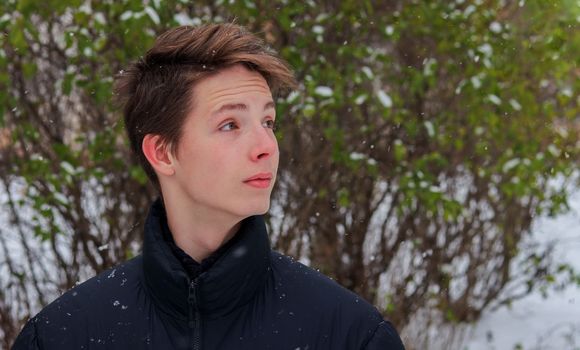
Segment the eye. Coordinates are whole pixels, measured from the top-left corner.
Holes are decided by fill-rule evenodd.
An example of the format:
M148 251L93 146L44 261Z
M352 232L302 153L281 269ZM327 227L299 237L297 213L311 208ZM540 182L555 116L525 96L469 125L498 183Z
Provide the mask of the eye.
M237 129L238 127L235 122L231 121L230 121L220 127L219 130L224 131L231 131Z
M263 125L264 127L269 128L273 130L275 130L276 126L275 121L271 119L269 119L265 121L264 120Z

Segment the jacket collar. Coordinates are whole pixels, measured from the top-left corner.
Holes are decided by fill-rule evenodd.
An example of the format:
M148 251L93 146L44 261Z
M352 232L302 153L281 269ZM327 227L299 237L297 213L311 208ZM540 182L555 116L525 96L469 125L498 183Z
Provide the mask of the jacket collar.
M252 216L242 221L240 228L233 239L236 239L211 267L196 279L197 296L199 301L198 307L202 315L211 318L220 317L247 303L265 283L267 273L270 267L270 246L264 221L263 216ZM150 209L145 225L143 252L143 264L145 285L157 306L170 315L181 320L187 320L189 308L188 299L189 288L191 282L184 268L172 252L162 234L162 223L166 215L161 201L157 200Z

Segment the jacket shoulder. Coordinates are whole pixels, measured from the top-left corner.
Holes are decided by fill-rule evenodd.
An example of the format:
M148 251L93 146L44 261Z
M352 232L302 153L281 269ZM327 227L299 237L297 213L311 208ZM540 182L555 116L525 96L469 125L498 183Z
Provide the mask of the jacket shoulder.
M372 319L378 323L382 321L380 314L376 308L361 297L339 284L335 281L320 272L297 261L290 257L281 254L277 252L272 252L272 268L278 284L282 287L300 296L307 296L310 303L317 305L317 308L331 310L339 308L353 314L373 315Z
M368 345L368 349L374 349L373 345L379 341L383 344L385 339L393 344L400 343L400 339L396 331L389 322L385 321L379 311L371 304L358 295L340 285L335 281L321 273L291 258L276 252L272 252L271 258L275 287L278 296L288 300L285 306L298 317L303 316L306 323L314 324L318 333L324 337L325 332L333 335L329 341L337 341L337 348L341 348L345 343L348 349L361 349ZM378 348L398 350L403 348L390 346Z
M110 269L109 269L72 288L60 296L44 308L35 316L29 320L19 335L12 349L33 349L30 344L34 344L39 348L53 348L60 346L66 346L93 341L107 341L99 338L98 329L116 319L122 320L120 310L127 310L130 304L134 303L136 290L141 288L141 257L139 256Z
M62 314L63 311L76 311L85 312L102 310L104 305L108 303L114 306L120 305L124 297L132 297L134 288L138 288L141 282L140 274L141 270L141 256L139 256L104 271L69 290L55 300L42 310L39 314L43 316Z

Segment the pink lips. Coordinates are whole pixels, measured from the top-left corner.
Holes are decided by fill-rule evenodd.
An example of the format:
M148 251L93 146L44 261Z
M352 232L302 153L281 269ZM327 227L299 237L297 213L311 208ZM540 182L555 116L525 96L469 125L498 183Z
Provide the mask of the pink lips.
M268 188L270 185L273 177L271 173L261 173L253 176L243 181L245 183L253 187L262 189L264 188Z

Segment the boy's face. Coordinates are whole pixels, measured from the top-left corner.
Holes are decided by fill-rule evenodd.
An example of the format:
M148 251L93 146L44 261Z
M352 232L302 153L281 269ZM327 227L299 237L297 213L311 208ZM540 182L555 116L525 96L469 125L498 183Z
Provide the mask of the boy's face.
M194 108L189 114L183 126L181 138L176 150L175 179L184 205L200 213L234 216L240 219L253 215L265 213L269 209L270 196L275 180L279 159L278 145L273 130L275 115L275 108L271 92L264 78L258 73L237 65L224 70L201 81L193 88Z

